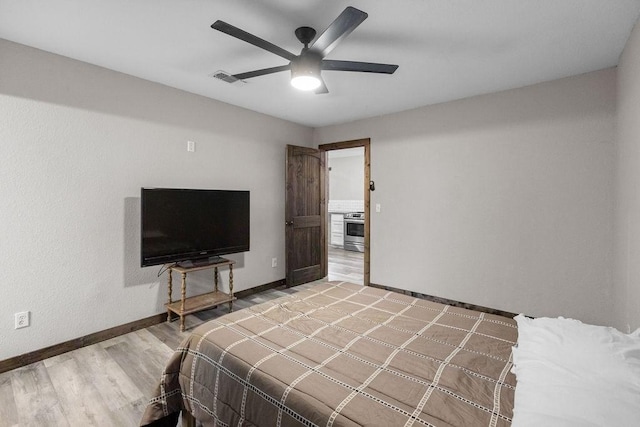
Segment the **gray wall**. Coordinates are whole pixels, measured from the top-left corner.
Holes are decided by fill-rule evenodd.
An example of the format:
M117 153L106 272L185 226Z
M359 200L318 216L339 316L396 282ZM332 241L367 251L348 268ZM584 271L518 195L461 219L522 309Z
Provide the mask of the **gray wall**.
M336 151L328 151L329 159L328 163L331 169L329 173L329 196L330 200L364 200L364 148L360 149L361 154L344 157L335 157Z
M3 286L0 301L0 360L163 312L166 299L166 275L157 278L158 267L139 268L139 195L141 186L196 188L240 189L251 190L251 252L231 256L239 262L234 274L237 291L284 278L284 174L285 144L311 143L311 129L132 77L9 42L0 40L0 258ZM190 294L210 287L211 271L190 276ZM32 311L32 327L14 331L13 313L26 310ZM186 151L187 139L197 142L195 154ZM271 257L279 257L278 268L271 268Z
M381 213L371 213L371 281L376 283L530 315L571 316L593 323L616 324L612 303L613 193L616 90L616 69L602 71L522 88L316 130L314 136L316 144L371 137L371 176L376 183L376 191L371 194L371 205L381 204Z
M618 128L616 162L615 247L615 271L614 280L616 287L616 304L619 328L640 328L640 27L637 23L623 51L618 69L619 76L618 91Z

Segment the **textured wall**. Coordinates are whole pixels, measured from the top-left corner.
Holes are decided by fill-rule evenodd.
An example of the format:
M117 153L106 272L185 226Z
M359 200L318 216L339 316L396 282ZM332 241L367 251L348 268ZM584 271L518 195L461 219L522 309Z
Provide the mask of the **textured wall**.
M166 275L157 278L158 267L139 268L140 186L188 188L241 189L251 190L251 252L232 256L239 263L235 272L236 291L284 278L284 175L285 145L311 143L311 129L87 64L0 40L0 263L2 267L2 297L0 301L0 360L163 312L166 295ZM13 330L13 312L31 310L32 327ZM202 291L211 282L210 271L190 277L194 291ZM186 152L187 139L197 142L195 154ZM279 257L279 268L271 268L271 257Z
M381 203L381 212L371 214L371 282L500 309L534 315L573 316L593 323L616 324L612 303L613 193L616 86L616 69L607 70L517 89L316 130L314 136L317 144L371 137L371 176L376 183L376 191L371 194L371 205Z
M618 69L618 128L616 160L615 249L615 270L614 281L616 289L619 328L633 329L640 328L640 155L640 25L636 24L623 52Z

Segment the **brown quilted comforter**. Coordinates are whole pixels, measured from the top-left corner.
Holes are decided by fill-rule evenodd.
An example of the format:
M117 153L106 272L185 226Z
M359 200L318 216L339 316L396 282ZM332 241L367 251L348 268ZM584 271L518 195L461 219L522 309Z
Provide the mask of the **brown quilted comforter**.
M511 422L515 382L511 369L511 348L517 340L516 322L507 318L449 306L379 289L351 284L327 282L294 294L228 314L196 328L170 359L154 397L147 408L141 425L175 425L178 412L186 410L205 426L509 426Z

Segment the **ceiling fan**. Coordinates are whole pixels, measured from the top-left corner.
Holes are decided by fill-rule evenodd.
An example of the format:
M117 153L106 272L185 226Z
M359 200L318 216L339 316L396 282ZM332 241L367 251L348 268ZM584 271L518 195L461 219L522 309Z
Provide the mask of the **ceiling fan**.
M347 7L309 47L317 32L312 27L300 27L295 30L295 35L304 46L299 56L223 21L219 20L212 24L212 28L244 41L275 54L290 61L288 65L266 68L233 75L234 79L241 80L289 70L291 71L291 84L298 89L310 91L314 89L316 94L329 93L321 74L321 70L365 72L372 73L393 74L399 65L324 59L337 45L368 17L367 13L352 7Z

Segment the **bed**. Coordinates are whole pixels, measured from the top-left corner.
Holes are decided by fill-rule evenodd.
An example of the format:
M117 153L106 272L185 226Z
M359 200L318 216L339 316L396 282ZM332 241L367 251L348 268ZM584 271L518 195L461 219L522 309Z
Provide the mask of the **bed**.
M204 426L374 426L507 426L511 424L516 380L512 372L511 349L517 338L516 322L512 319L437 303L375 288L346 283L325 282L293 294L222 316L199 327L180 345L167 365L154 397L146 409L141 425L175 426L182 411L184 420L192 421L192 417Z

